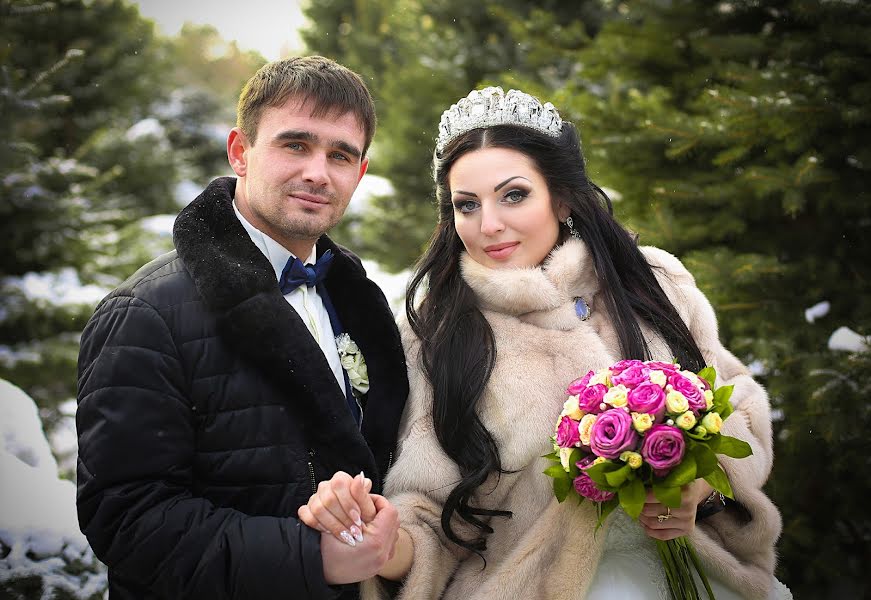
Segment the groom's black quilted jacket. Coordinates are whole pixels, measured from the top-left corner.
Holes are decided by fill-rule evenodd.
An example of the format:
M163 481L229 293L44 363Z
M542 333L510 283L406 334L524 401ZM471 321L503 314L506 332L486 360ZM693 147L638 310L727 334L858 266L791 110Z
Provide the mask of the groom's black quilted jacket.
M325 237L318 242L318 254L330 247L336 256L325 284L346 330L359 345L368 364L371 387L366 397L362 432L358 430L323 354L279 291L271 265L250 240L231 209L235 179L218 179L177 218L174 235L177 250L146 265L102 301L83 333L79 360L78 461L78 509L80 525L98 557L109 566L110 598L222 599L357 597L356 587L336 589L324 584L319 534L296 520L297 508L308 500L315 480L329 479L335 471L365 472L379 489L391 457L408 386L399 335L382 292L367 279L358 259Z

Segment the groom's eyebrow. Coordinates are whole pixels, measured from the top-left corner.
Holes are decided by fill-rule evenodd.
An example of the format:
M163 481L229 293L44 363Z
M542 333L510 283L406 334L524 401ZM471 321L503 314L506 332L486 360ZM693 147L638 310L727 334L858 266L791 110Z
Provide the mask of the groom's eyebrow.
M276 134L273 140L278 143L297 140L301 141L305 141L317 144L321 141L320 137L310 131L300 130L286 130ZM330 146L341 150L359 160L362 156L362 151L352 144L344 140L339 139L328 142Z

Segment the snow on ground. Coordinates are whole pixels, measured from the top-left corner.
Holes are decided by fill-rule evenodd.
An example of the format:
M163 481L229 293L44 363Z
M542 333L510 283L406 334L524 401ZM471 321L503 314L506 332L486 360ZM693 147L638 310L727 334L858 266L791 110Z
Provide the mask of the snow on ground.
M0 534L0 591L9 591L32 585L32 577L42 582L42 598L52 598L62 591L75 598L87 599L101 596L107 586L105 571L98 562L78 526L75 504L75 486L71 481L58 479L56 463L43 431L35 403L19 388L4 380L0 380L0 413L5 417L0 423Z

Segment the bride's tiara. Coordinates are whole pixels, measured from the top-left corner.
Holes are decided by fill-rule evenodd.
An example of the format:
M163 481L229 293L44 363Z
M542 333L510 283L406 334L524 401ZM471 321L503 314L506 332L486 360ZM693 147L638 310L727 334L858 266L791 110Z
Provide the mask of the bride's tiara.
M562 127L562 121L555 107L549 101L543 105L538 99L518 90L512 89L505 93L501 87L488 87L481 90L474 90L442 113L436 145L436 151L440 154L447 145L459 136L473 129L498 125L512 125L530 128L552 137L559 137Z

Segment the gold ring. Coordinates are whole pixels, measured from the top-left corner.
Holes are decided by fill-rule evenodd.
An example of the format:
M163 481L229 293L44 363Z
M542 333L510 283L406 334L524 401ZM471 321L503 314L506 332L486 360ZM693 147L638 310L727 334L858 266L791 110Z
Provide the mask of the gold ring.
M665 515L659 514L661 515L657 515L657 519L659 523L662 523L666 521L671 518L672 518L670 507L667 507L667 511Z

